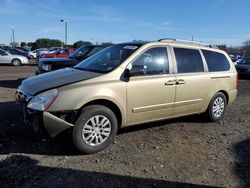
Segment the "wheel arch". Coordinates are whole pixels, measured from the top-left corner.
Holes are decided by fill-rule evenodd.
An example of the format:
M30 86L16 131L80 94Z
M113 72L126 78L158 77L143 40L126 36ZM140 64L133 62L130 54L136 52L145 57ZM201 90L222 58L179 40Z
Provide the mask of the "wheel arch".
M13 61L16 60L18 60L22 65L22 63L21 59L20 59L16 57L12 59L11 62L13 65Z
M122 114L121 110L117 104L110 100L106 99L97 99L90 101L83 105L78 111L75 117L74 121L76 121L80 115L83 108L90 105L102 105L108 108L113 111L117 118L118 124L118 128L121 128L122 126L123 117Z
M229 99L229 95L227 91L223 89L220 90L216 90L218 91L213 92L213 94L210 94L205 103L203 106L202 111L201 109L201 113L206 112L209 107L209 105L213 97L219 92L223 93L225 95L227 102L226 100L228 106Z
M227 102L226 100L227 104L228 105L229 100L229 96L228 92L224 90L221 90L215 93L215 94L219 92L223 93L225 95Z

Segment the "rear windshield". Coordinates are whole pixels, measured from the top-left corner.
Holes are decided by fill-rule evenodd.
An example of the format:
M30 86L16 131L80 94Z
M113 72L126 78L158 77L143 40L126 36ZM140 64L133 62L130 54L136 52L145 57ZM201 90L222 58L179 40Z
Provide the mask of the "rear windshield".
M242 60L237 64L243 64L250 65L250 58L247 58Z
M207 63L209 71L211 72L222 71L228 71L230 69L230 65L227 59L224 54L207 50L202 50L202 54L203 53Z
M74 68L87 71L103 73L107 73L113 70L117 67L123 62L133 53L140 47L140 45L128 44L117 44L106 48L95 54L84 60L80 63L74 67Z

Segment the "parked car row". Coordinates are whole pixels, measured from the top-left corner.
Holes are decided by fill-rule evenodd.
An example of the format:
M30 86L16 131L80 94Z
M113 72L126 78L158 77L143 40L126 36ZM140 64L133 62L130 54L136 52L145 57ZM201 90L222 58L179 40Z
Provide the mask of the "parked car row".
M39 74L55 70L62 68L68 67L72 67L88 57L98 52L106 47L108 47L104 45L83 45L72 53L72 54L67 57L69 58L40 58L38 62L38 65L36 69L36 74ZM45 54L45 57L48 57L49 55L53 56L53 54ZM55 55L58 57L60 55L54 54Z

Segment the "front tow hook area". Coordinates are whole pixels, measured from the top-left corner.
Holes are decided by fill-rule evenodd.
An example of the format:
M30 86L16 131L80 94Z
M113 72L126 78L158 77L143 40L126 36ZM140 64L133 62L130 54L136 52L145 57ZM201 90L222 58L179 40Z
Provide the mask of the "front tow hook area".
M74 125L67 122L55 116L48 112L44 112L43 115L44 126L50 136L50 137L54 137L63 131L69 128L74 126Z

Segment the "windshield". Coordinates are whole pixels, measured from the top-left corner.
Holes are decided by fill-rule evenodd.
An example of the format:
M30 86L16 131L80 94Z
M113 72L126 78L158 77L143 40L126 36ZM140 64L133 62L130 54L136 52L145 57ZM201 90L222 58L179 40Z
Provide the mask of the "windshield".
M93 47L91 46L83 46L79 48L72 53L69 57L69 58L74 59L78 59L82 57L90 51Z
M134 52L140 47L140 45L128 44L118 44L106 48L84 60L73 68L94 72L105 73L109 72L113 70L117 67L124 61Z
M237 63L239 64L243 64L250 65L250 58L245 58L247 59L244 59Z

